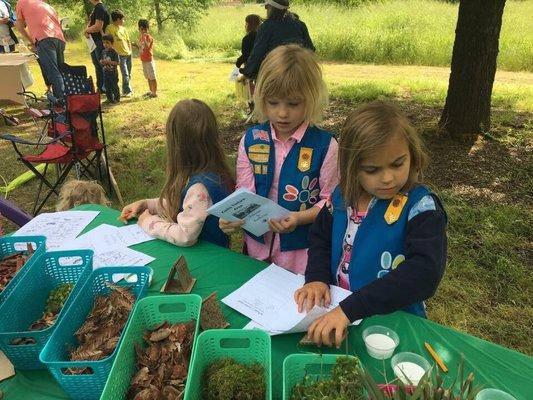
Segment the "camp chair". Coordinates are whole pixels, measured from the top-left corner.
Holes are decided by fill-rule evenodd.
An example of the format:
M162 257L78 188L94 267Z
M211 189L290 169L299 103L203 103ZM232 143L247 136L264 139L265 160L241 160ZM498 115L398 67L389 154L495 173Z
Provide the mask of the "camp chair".
M91 93L89 94L74 94L66 97L65 124L54 122L51 131L53 138L46 143L35 142L11 135L6 134L0 135L0 139L10 141L19 159L40 181L32 213L38 213L52 194L59 194L58 189L66 179L74 166L77 178L96 179L102 181L104 177L102 173L102 163L106 170L106 177L109 184L109 195L111 192L110 175L107 160L107 152L100 103L100 93ZM38 155L23 154L20 148L25 145L45 147ZM49 165L57 166L57 172L54 182L46 176ZM36 165L45 163L44 173L38 172ZM46 193L41 201L41 193L43 189L43 183L46 187ZM98 137L99 126L102 140Z

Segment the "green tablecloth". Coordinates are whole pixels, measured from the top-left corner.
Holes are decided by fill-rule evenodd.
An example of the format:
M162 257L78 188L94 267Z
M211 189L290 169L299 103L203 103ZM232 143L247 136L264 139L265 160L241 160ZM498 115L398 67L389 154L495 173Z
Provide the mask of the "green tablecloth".
M359 326L350 328L348 339L348 350L359 357L364 365L371 370L378 382L385 382L384 374L389 381L394 378L390 365L390 360L380 361L368 357L360 332L367 326L380 323L393 329L401 336L398 351L411 351L422 355L432 362L424 347L424 341L429 342L441 356L450 371L446 376L451 380L455 376L459 359L464 353L466 372L475 371L477 383L490 387L498 388L512 394L519 400L533 400L533 358L525 355L403 312L397 312L389 315L372 317L366 320ZM154 269L153 283L149 291L149 295L160 294L159 290L165 280L174 261L181 255L185 256L192 273L198 279L192 292L205 297L214 291L218 292L219 299L233 291L265 267L264 263L234 252L204 242L190 248L180 248L162 241L157 240L137 245L133 248L156 258L149 266ZM45 371L18 371L15 377L0 383L0 387L4 392L6 400L28 400L63 399L67 398L50 374ZM295 334L272 337L272 370L274 398L281 398L282 382L282 362L287 355L301 351L310 351L310 348L299 349L297 344L303 334ZM103 223L119 225L117 211L97 206L81 206L80 210L100 210L100 215L86 228L89 230ZM250 320L226 306L222 305L225 316L233 328L242 328ZM325 348L324 352L337 352Z

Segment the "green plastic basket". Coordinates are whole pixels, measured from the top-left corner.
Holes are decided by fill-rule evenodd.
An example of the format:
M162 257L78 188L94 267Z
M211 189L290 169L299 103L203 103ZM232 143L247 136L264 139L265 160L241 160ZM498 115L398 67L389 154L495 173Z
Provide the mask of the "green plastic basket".
M266 393L266 400L272 400L271 379L271 340L269 335L265 332L261 330L222 329L214 329L203 332L199 335L196 342L192 363L192 368L188 369L190 373L185 395L185 400L201 400L201 384L203 371L208 365L217 360L223 358L230 358L245 364L259 363L263 366L265 371Z
M26 270L11 293L0 306L0 348L18 370L31 370L46 369L45 365L40 362L39 355L66 312L76 295L91 273L93 252L89 250L72 250L64 251L46 252L38 256L32 264L25 268ZM31 331L27 330L31 324L42 317L48 297L51 291L63 283L73 283L74 287L65 302L54 324L46 329ZM32 339L34 343L28 344L13 345L12 341L18 338Z
M32 265L37 257L45 252L45 246L46 238L43 236L11 236L7 237L0 237L0 260L7 256L19 251L21 251L27 254L27 243L31 243L35 251L33 255L28 259L24 265L2 291L0 291L0 304L2 304L5 300L13 291L17 283L27 271L30 265Z
M331 371L335 365L339 357L347 357L354 358L356 357L339 354L293 354L286 357L283 364L283 400L289 400L292 391L295 385L302 382L305 376L307 376L314 380L322 380L330 377Z
M137 371L135 366L136 358L135 344L145 347L143 337L145 331L165 321L172 324L196 320L196 326L194 335L193 352L199 327L200 312L202 301L200 296L192 294L186 295L164 295L147 297L139 301L135 308L119 348L100 400L121 400L125 398L130 385L131 378ZM188 377L190 377L192 368L188 369Z

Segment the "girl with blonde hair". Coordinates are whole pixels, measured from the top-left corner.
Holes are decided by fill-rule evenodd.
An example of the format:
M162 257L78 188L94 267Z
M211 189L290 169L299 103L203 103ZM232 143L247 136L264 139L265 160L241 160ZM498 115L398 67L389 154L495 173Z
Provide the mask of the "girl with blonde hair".
M77 206L84 204L97 204L106 206L110 206L110 202L107 198L104 189L96 181L74 180L69 180L62 185L59 195L58 203L56 205L56 211L65 211Z
M195 244L200 238L224 247L229 247L228 237L219 229L217 217L208 215L206 210L213 204L225 198L234 188L234 179L226 160L219 139L219 130L214 113L204 102L194 99L179 101L171 111L166 126L167 156L166 181L159 198L139 200L123 208L120 218L123 222L138 216L138 223L148 234L179 246L190 246Z
M310 232L309 260L305 274L305 285L294 294L299 311L309 310L315 305L330 302L329 284L338 285L353 292L333 310L313 322L307 334L315 343L340 346L347 325L356 320L378 314L385 314L401 309L425 318L424 301L434 294L444 273L447 249L446 228L447 217L439 198L427 187L421 184L426 158L420 138L415 130L398 109L390 104L377 102L358 107L346 120L341 132L339 147L340 186L336 188L328 205L322 209Z
M240 142L237 163L237 187L247 189L276 202L291 212L286 219L273 219L269 221L270 231L262 237L256 237L246 232L245 237L246 250L249 255L260 260L268 260L297 273L304 273L307 261L308 231L316 216L338 182L337 163L337 143L332 134L316 126L327 100L327 92L320 67L313 53L296 45L276 47L265 59L260 69L254 98L256 106L255 112L261 123L248 129ZM220 219L220 227L225 233L233 233L243 222L230 222Z

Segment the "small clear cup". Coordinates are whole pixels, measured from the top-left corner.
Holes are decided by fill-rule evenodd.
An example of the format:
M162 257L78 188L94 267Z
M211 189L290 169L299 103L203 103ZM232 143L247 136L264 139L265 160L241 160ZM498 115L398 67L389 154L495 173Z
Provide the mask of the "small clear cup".
M378 359L387 359L391 357L400 342L399 337L394 330L391 329L384 326L376 325L367 328L362 332L362 336L365 343L368 354L372 357Z
M407 352L401 352L392 357L391 366L396 377L401 380L404 384L417 386L419 382L426 372L431 369L431 364L423 357L415 353Z

